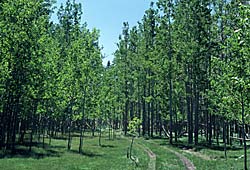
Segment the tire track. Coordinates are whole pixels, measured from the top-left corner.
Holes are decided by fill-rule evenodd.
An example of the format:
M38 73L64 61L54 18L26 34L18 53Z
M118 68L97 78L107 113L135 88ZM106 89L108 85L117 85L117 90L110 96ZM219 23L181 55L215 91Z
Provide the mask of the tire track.
M149 161L148 166L148 170L156 170L156 156L154 152L152 150L145 146L141 144L139 144L137 143L136 145L144 150L148 155L150 160Z
M191 161L183 155L179 153L178 152L166 147L160 146L158 146L176 155L182 162L186 169L187 170L196 170L196 168L192 162L193 161ZM152 142L147 142L155 145L157 145L156 143Z

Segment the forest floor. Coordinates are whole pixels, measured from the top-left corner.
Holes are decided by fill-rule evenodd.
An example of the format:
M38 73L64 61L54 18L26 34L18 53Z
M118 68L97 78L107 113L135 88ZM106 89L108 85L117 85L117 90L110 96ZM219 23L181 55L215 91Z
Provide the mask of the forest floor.
M219 146L213 146L210 148L202 146L187 146L185 141L180 141L174 145L170 145L167 139L151 139L135 138L132 153L132 155L138 159L138 167L134 162L127 158L127 150L130 145L131 139L130 137L122 137L117 135L114 140L109 140L107 134L103 134L102 143L101 147L98 144L98 137L92 137L89 133L84 137L83 154L78 153L79 138L77 134L73 137L71 150L67 152L67 141L65 137L60 137L52 139L51 145L49 145L49 139L46 138L45 143L45 148L42 148L42 144L35 140L31 152L28 152L28 147L23 145L21 146L17 146L17 153L14 155L11 154L3 155L0 150L0 169L3 170L80 170L150 170L201 170L205 169L209 170L211 169L215 170L226 169L239 170L243 169L243 148L236 143L235 146L227 147L227 160L224 156L223 145ZM248 159L250 156L248 153Z

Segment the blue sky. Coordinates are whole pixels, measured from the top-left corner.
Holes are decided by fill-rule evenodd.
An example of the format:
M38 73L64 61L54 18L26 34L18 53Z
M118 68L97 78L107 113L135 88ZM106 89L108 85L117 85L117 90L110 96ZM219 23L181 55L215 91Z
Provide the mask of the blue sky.
M113 53L116 49L116 44L118 41L118 37L122 30L122 25L125 21L129 22L130 26L131 27L137 24L137 22L141 20L144 14L145 10L149 8L151 0L76 0L77 3L82 3L83 11L83 15L82 20L87 22L89 29L96 28L100 29L100 44L104 48L102 52L107 58L103 59L103 64L106 65L107 61L113 59ZM57 0L56 6L60 7L60 4L66 2L66 0ZM55 16L52 17L55 18Z

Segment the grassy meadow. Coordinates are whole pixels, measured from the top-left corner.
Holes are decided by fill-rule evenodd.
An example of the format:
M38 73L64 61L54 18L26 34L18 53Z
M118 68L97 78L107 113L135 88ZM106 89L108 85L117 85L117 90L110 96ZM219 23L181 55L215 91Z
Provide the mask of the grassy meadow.
M130 145L131 138L129 137L116 136L114 140L109 140L107 134L104 134L102 138L102 144L100 147L99 145L97 136L93 137L90 134L86 133L84 139L83 150L83 154L78 154L79 138L76 133L72 140L72 147L70 151L67 150L67 142L66 137L62 137L53 138L49 146L49 139L45 137L45 147L35 139L31 152L29 152L29 147L24 145L18 146L16 154L6 154L0 153L0 169L3 170L147 170L148 168L149 156L145 149L146 148L150 149L156 156L156 170L184 170L185 167L179 158L169 150L175 151L183 155L191 161L192 161L197 170L219 170L224 169L239 170L243 169L243 148L237 143L230 147L227 147L227 160L224 155L224 148L222 144L219 146L206 147L201 145L196 147L194 146L186 145L185 139L181 139L178 143L169 146L168 139L150 139L136 138L133 145L132 156L138 158L138 166L136 166L134 162L127 158L127 150ZM248 153L248 159L250 156Z

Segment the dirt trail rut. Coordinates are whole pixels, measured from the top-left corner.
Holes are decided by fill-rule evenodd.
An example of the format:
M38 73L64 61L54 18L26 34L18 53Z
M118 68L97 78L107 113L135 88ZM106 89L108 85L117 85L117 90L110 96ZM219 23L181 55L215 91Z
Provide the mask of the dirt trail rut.
M187 158L183 155L169 148L163 146L159 146L166 150L176 155L182 162L186 169L187 170L195 170L196 168L192 162ZM157 145L154 143L150 142L149 143Z
M179 157L179 158L182 162L186 168L186 170L195 170L196 168L192 162L183 155L179 153L168 148L164 148L166 149L173 153L178 157Z
M153 151L151 150L147 147L141 144L137 144L139 143L135 144L140 147L147 153L149 157L148 170L156 170L156 157L155 153L151 152Z

